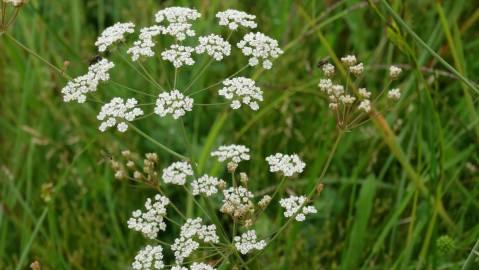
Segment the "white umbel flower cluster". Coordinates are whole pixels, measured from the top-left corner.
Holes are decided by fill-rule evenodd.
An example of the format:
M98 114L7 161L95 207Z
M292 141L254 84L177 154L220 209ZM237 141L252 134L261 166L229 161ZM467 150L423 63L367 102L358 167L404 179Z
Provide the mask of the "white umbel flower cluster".
M295 196L293 195L288 198L284 198L279 201L281 207L285 208L284 216L287 217L291 217L295 215L295 220L301 222L305 220L307 214L313 214L317 213L317 211L315 207L310 205L311 206L306 206L307 201L307 197L303 196Z
M184 185L188 176L193 176L193 171L191 165L188 163L183 161L179 161L173 163L169 166L163 170L162 178L165 183L169 183L179 185Z
M331 63L327 63L323 65L322 68L323 73L328 77L332 77L335 73L335 69L334 65L330 64Z
M86 100L86 94L90 92L95 92L100 82L110 80L109 70L114 67L114 63L111 62L105 59L103 59L89 67L87 74L78 77L68 82L66 86L61 90L62 95L65 102L69 102L74 100L80 103L84 103Z
M221 36L212 34L211 35L199 37L199 43L201 43L194 48L197 54L205 53L212 57L217 61L221 61L225 56L229 56L231 53L231 45L225 40Z
M250 230L240 235L242 236L235 236L233 240L234 244L236 248L240 253L244 255L248 253L253 250L261 250L265 248L266 246L266 242L265 240L257 241L257 236L255 231L254 230Z
M191 58L192 51L193 53L195 49L193 47L178 45L179 44L174 44L169 48L171 49L166 50L161 53L162 59L171 62L175 68L179 68L185 65L189 65L190 66L194 64L195 63L192 57Z
M263 101L263 93L261 89L255 85L255 81L248 78L240 77L234 77L236 78L226 79L223 83L224 87L218 91L219 95L223 96L227 99L232 101L230 105L232 109L239 109L243 103L248 106L253 110L258 110L259 106L258 102Z
M175 259L176 264L182 264L185 258L191 255L192 252L199 248L199 242L195 241L194 238L198 239L205 243L219 243L219 238L216 233L216 229L215 225L203 225L201 217L194 219L188 219L185 224L181 227L180 234L179 238L176 238L171 248L174 253Z
M156 22L159 23L167 22L168 24L166 27L162 26L162 30L163 34L167 34L175 37L179 41L185 40L187 36L195 36L195 33L190 22L198 19L201 15L197 10L188 8L180 7L170 7L159 11L156 13L155 18Z
M108 47L115 43L124 39L126 33L133 33L135 25L130 22L125 23L117 23L105 29L98 38L94 45L98 47L99 52L103 52L107 50Z
M223 204L220 211L224 213L229 214L235 217L240 217L247 213L252 206L251 200L254 196L252 192L241 186L236 187L231 187L223 191L224 198L222 202Z
M170 202L168 198L158 194L154 197L154 201L150 198L146 199L145 206L146 211L136 210L132 213L132 217L128 221L128 228L143 233L147 238L151 239L155 239L159 231L164 231L166 228L166 224L164 221L164 217L166 214L166 207Z
M358 109L364 111L365 113L369 113L371 110L371 103L369 99L364 99L366 100L362 100L358 106Z
M188 37L192 37L196 35L195 31L191 28L191 24L187 23L172 23L165 27L162 27L162 33L165 35L170 35L174 37L179 41L183 41L184 40Z
M175 120L185 115L187 111L191 111L193 107L193 99L183 95L181 92L175 89L170 92L166 92L160 93L158 98L156 102L155 113L160 116L164 117L170 113Z
M223 26L227 26L230 30L237 30L238 26L242 26L246 28L250 28L253 29L257 27L257 25L255 21L256 17L256 16L240 11L232 9L229 9L224 11L216 13L216 16L219 20L219 25Z
M147 246L140 250L135 257L134 261L132 264L132 268L135 270L143 270L160 269L164 269L163 254L162 255L163 250L162 247L158 245L156 246L147 245Z
M105 132L109 128L116 126L118 131L124 132L129 128L126 122L130 122L134 120L139 116L143 115L143 111L139 108L135 106L138 104L137 99L131 98L125 101L121 98L115 97L108 103L103 105L100 112L97 116L98 120L102 121L99 127L99 131Z
M156 44L153 39L155 37L162 33L162 27L154 25L156 26L146 27L141 29L140 32L139 39L134 42L133 46L127 50L127 53L130 54L133 61L137 61L141 57L153 57L155 54L152 49Z
M352 66L354 66L356 64L357 60L355 55L347 55L341 58L341 62L345 65L349 67Z
M343 86L338 84L333 84L332 80L330 79L321 79L319 85L318 85L321 91L327 94L329 102L329 108L332 110L337 110L340 104L345 105L350 105L354 103L356 99L356 98L348 94L347 95Z
M399 100L401 96L401 93L399 88L395 88L390 90L389 90L388 94L388 98L392 100Z
M199 178L194 180L191 184L192 190L192 194L196 196L196 195L203 194L208 197L218 192L217 186L218 186L220 180L218 178L206 175L203 175L203 176Z
M266 161L268 162L271 172L281 172L285 176L292 176L297 173L302 173L305 167L305 163L301 160L297 154L288 155L280 153L276 153L276 154L266 157Z
M241 162L242 161L251 159L250 158L250 153L249 155L250 150L245 146L243 145L239 145L233 144L231 145L225 145L221 146L216 150L211 153L212 158L213 157L217 157L219 162L232 162L237 164Z
M390 76L392 80L394 80L398 78L402 72L402 69L400 67L396 66L390 66L389 71L389 76Z
M170 23L187 23L187 22L196 20L201 17L201 15L197 10L189 8L181 7L169 7L158 11L155 15L155 20L157 23L161 23L165 21L169 22Z
M249 66L254 66L258 65L261 59L263 68L268 69L272 68L272 60L278 57L284 52L280 49L277 41L259 32L254 33L249 33L245 35L241 41L237 43L237 47L241 49L244 55L250 57L249 62Z
M197 262L193 263L190 267L190 270L215 270L217 269L207 264L203 263L195 263Z

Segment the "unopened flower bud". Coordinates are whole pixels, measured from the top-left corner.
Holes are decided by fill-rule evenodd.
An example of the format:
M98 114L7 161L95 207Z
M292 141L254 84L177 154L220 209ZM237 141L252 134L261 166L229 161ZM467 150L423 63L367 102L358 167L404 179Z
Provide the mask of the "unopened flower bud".
M140 172L139 171L135 171L133 175L134 179L138 180L139 181L143 180L144 179L144 175Z
M226 187L226 182L223 180L219 180L218 183L218 185L217 185L220 190L224 190Z
M259 201L258 205L261 209L265 209L269 204L270 203L272 198L268 195L266 195Z
M240 181L242 185L247 186L248 181L248 177L246 173L242 172L240 174Z

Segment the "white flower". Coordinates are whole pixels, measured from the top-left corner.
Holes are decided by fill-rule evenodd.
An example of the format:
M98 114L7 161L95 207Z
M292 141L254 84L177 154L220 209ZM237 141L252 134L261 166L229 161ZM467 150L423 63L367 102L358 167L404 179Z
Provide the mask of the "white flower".
M250 158L249 151L250 151L246 146L242 145L237 145L233 144L231 145L225 145L221 146L216 150L211 153L212 158L213 157L217 157L220 162L226 162L224 161L232 162L237 164L242 161L245 160L249 160Z
M144 270L159 269L163 269L165 265L163 261L163 253L162 255L163 250L161 246L154 246L148 245L140 250L135 257L135 259L132 264L132 268L136 270Z
M152 49L156 44L153 40L153 38L162 33L162 27L154 25L156 26L146 27L141 29L140 32L139 39L134 42L133 46L127 50L127 53L130 54L133 61L137 61L141 57L153 57L155 53Z
M263 93L261 89L255 85L255 81L247 78L241 77L234 77L236 78L227 79L223 81L224 87L219 90L218 94L225 97L227 99L232 101L231 105L230 105L232 109L239 109L242 104L248 105L252 110L258 110L259 106L258 102L263 100Z
M270 172L280 172L287 176L291 176L297 173L302 173L305 167L305 163L295 154L291 155L288 155L280 153L276 153L276 154L268 156L266 159L270 167Z
M98 47L99 52L104 52L110 46L114 43L118 41L123 40L126 33L133 33L135 25L133 23L129 22L127 23L117 23L112 26L106 28L101 34L98 38L94 45Z
M172 23L165 27L161 26L162 30L162 34L174 36L178 41L182 41L189 37L187 36L192 37L196 35L195 31L191 28L192 26L191 24L187 23Z
M355 55L348 55L346 56L341 58L342 63L347 66L352 66L356 64L357 60Z
M261 250L265 248L266 246L266 242L265 240L257 241L257 238L256 233L254 230L250 230L240 235L242 236L235 236L233 240L234 244L236 248L240 253L244 255L255 249L257 250Z
M198 242L191 239L189 238L181 237L175 239L173 244L171 245L171 249L174 253L175 258L175 262L178 264L182 264L185 258L187 258L194 251L199 248L199 244Z
M208 197L216 193L217 193L218 189L215 187L219 184L219 180L218 178L206 175L203 175L203 176L199 178L194 180L191 184L192 188L192 194L195 195L204 194Z
M249 200L254 197L252 193L248 190L241 186L236 187L231 187L223 191L224 198L222 202L223 204L220 210L223 213L229 214L235 217L239 217L243 215L248 212L248 211L252 206L252 202Z
M371 107L370 100L366 99L362 101L361 101L358 107L358 109L362 110L367 113L369 113L371 111Z
M144 213L140 210L133 211L132 216L128 221L128 228L143 233L147 238L154 239L156 238L158 233L161 229L163 232L166 228L166 224L163 219L166 214L166 207L170 202L168 198L160 195L156 195L153 202L149 197L145 203L145 207L146 211Z
M236 30L238 27L240 25L246 28L251 28L253 29L257 27L257 25L254 20L256 19L256 16L245 13L246 12L230 9L224 11L216 13L216 16L219 20L219 25L223 26L227 26L231 30Z
M207 226L202 224L202 220L200 217L195 219L188 219L185 224L181 226L180 233L180 237L175 239L174 244L170 247L174 252L176 264L182 264L184 259L188 257L192 252L199 248L199 243L192 238L196 237L206 243L219 243L219 238L216 233L216 229L215 225L211 225Z
M331 64L329 63L327 63L323 65L322 70L327 77L332 77L334 75L335 71L335 67Z
M295 220L300 221L300 222L305 220L305 216L308 214L313 214L318 212L314 206L306 206L307 201L308 203L307 197L303 196L295 196L293 195L288 198L284 198L279 201L281 207L285 208L284 216L287 217L291 217L297 214L295 218Z
M363 63L359 63L359 64L352 66L349 67L350 72L357 76L361 75L363 73L364 69Z
M180 232L180 236L186 238L191 238L196 237L206 243L219 243L219 238L216 233L216 225L203 225L203 222L201 218L197 218L193 219L189 218L182 226Z
M319 87L321 91L325 92L329 92L328 91L333 85L332 81L329 79L321 79L318 85L318 87Z
M171 270L189 270L187 269L189 268L185 267L182 266L176 265L172 267Z
M109 80L110 77L108 72L115 64L105 59L103 59L89 67L87 74L78 77L68 82L67 84L61 91L63 95L63 101L68 102L75 100L79 103L84 103L86 100L86 94L90 92L95 92L100 82Z
M211 34L212 35L198 37L200 44L196 46L195 51L199 54L206 52L208 55L212 56L215 60L220 61L226 56L229 56L231 52L231 45L221 37L217 35Z
M194 61L191 57L192 52L194 51L194 48L187 46L177 45L179 44L175 44L170 47L170 49L163 51L161 54L163 60L170 61L174 66L176 68L182 67L184 65L192 65L195 63Z
M368 89L364 88L361 88L358 90L360 97L365 98L370 98L371 94L372 93L366 90Z
M393 88L395 89L391 89L388 93L388 98L394 100L399 100L401 96L401 93L399 88Z
M191 111L193 106L193 99L185 96L182 93L175 89L170 92L166 92L160 93L158 98L156 102L155 113L162 117L164 117L170 113L174 119L178 119L179 117L184 116L187 111Z
M272 60L280 56L283 52L279 47L277 41L259 32L254 33L250 33L246 34L243 38L236 46L241 49L244 55L250 57L249 62L249 66L256 66L261 59L263 62L263 68L268 69L272 68Z
M108 103L103 105L100 112L97 116L98 120L102 121L99 127L99 131L105 132L107 129L116 125L119 132L124 132L129 128L126 122L130 122L134 120L139 116L143 115L143 111L139 108L136 107L137 103L137 99L131 98L125 101L121 98L115 97Z
M193 21L201 17L201 15L197 10L183 7L169 7L159 11L155 14L155 19L157 23L161 23L166 20L170 23L185 23L189 21Z
M188 176L193 176L193 171L191 165L188 163L183 161L179 161L173 163L168 167L163 170L162 178L165 183L169 183L179 185L184 185Z
M190 270L215 270L217 269L207 264L203 263L198 263L194 262L190 267Z
M356 98L348 94L349 95L341 95L339 98L340 101L344 104L350 104L355 103L353 102L357 99Z
M402 69L400 67L396 66L390 66L389 71L389 75L393 80L398 78L402 72Z

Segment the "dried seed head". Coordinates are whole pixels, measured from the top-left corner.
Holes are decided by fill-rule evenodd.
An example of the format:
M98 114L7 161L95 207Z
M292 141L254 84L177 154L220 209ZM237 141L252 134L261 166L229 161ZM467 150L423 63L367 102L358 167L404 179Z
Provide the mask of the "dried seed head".
M149 153L145 154L145 157L150 161L155 163L158 162L158 155L155 153Z
M144 175L140 172L139 171L135 171L133 175L134 179L140 181L142 181L144 179Z
M233 173L234 173L238 166L238 164L233 162L229 162L227 165L228 172Z
M131 160L129 160L126 164L127 167L131 169L133 169L135 167L135 163Z
M270 203L272 198L268 195L266 195L259 201L258 205L261 209L265 209L269 204Z
M123 157L124 157L128 159L131 157L131 153L130 150L123 150L121 153Z
M248 181L249 179L246 173L242 172L240 174L240 181L242 185L247 186Z
M223 180L219 180L218 183L217 187L219 188L217 189L224 190L226 187L226 182Z
M252 219L248 219L244 221L244 227L247 228L251 227L253 224L253 223Z
M115 170L115 175L114 175L116 179L121 180L122 180L126 179L127 175L125 171L121 169L116 171Z

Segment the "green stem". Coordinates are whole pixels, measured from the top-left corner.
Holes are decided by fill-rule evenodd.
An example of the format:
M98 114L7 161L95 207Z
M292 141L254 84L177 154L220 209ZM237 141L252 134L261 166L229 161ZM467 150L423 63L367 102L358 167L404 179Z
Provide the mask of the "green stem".
M461 269L462 270L467 270L472 269L472 267L474 263L474 256L479 257L479 239L478 239L475 244L468 256L464 264Z
M166 146L162 144L156 140L139 129L135 126L131 124L129 124L130 127L138 133L144 137L148 140L161 148L171 154L183 160L188 160L188 158L178 153Z
M380 0L383 5L384 5L386 9L399 24L423 47L430 53L451 72L455 75L461 80L468 86L476 92L479 93L479 89L467 78L460 73L431 48L412 30L409 26L393 9L386 0Z
M329 154L325 164L319 178L318 179L318 183L322 183L322 182L327 171L328 170L331 163L333 157L336 152L338 146L341 139L344 134L344 131L340 130L331 150ZM286 228L295 218L300 212L299 210L294 216L290 217L286 223L279 229L269 241L264 249L259 252L246 262L246 264L248 264L265 251L266 249ZM301 205L299 209L303 209L302 208L311 198L314 194L316 190L316 184L311 190L308 195L307 198L308 198L303 205Z

